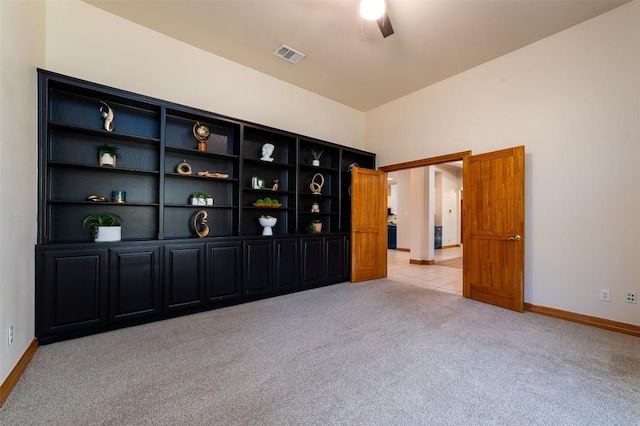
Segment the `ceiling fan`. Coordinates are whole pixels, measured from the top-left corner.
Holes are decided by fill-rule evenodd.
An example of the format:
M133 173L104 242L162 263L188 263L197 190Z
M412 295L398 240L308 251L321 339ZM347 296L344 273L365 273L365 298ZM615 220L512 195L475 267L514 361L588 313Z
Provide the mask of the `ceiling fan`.
M376 20L379 27L384 38L394 34L393 27L391 23L386 5L384 0L361 0L360 11L362 18L366 20Z

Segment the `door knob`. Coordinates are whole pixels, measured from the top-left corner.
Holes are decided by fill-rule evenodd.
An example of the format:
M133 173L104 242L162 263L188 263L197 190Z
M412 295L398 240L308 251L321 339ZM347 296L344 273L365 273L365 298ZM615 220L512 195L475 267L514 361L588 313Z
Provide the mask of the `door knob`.
M512 237L508 237L507 240L510 241L519 241L523 238L520 235L516 234L516 235Z

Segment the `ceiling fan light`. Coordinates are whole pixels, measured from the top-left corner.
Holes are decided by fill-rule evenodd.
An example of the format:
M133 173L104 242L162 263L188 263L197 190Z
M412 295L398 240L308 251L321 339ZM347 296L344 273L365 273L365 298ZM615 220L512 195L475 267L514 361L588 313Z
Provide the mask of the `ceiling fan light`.
M360 6L360 12L363 19L368 20L376 20L382 17L385 11L385 0L362 0Z

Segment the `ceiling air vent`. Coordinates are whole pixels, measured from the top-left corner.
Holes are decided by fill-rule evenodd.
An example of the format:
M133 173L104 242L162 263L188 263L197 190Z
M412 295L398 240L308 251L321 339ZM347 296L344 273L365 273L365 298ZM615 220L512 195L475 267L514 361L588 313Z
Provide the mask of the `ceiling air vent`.
M287 46L283 44L273 53L277 56L287 61L295 64L305 57L306 55Z

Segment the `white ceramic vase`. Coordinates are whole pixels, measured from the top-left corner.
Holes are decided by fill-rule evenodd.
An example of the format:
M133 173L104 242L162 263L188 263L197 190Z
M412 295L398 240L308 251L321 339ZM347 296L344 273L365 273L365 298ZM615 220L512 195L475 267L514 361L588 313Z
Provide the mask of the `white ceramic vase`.
M98 232L97 236L95 240L97 242L106 242L121 241L121 226L98 226Z

